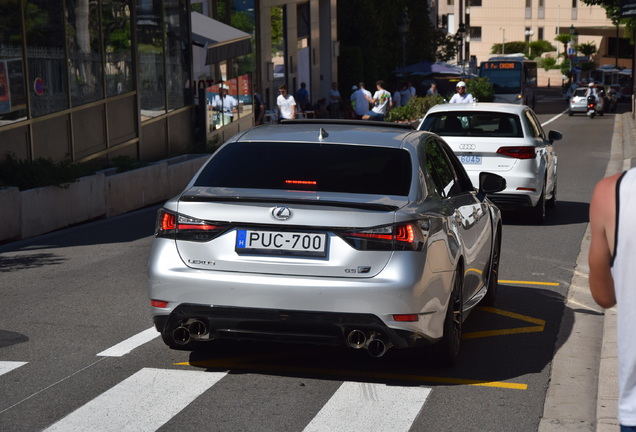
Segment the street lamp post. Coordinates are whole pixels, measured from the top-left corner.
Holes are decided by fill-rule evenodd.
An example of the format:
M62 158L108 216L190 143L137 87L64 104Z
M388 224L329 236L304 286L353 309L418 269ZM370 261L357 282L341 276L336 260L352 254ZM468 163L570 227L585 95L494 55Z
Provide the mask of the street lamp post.
M406 67L406 35L408 34L410 26L410 20L408 16L408 10L405 6L400 15L398 22L398 32L401 36L402 44L402 67Z
M460 23L457 31L454 38L458 45L458 65L462 65L462 68L464 68L463 45L463 43L464 37L466 32L464 23Z
M500 31L501 29L503 33L502 37L502 41L501 54L504 55L505 53L505 28L500 27Z
M534 31L531 29L527 29L526 31L525 29L525 34L528 39L529 55L530 59L532 58L531 49L532 36L534 35Z
M570 59L570 71L573 79L574 75L574 60L576 53L576 46L578 43L578 38L579 34L578 33L572 24L570 27L570 40L569 44L568 55Z

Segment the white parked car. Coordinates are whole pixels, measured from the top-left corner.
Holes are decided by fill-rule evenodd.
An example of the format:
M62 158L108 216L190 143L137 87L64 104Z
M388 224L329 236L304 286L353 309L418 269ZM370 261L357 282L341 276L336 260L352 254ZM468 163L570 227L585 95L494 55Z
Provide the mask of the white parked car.
M554 130L546 134L532 109L523 105L490 103L478 104L444 104L435 106L430 109L421 123L419 129L433 132L443 137L459 158L476 188L479 184L479 173L484 172L497 173L507 180L507 188L501 192L489 195L490 200L502 209L530 209L533 221L541 225L545 220L546 204L549 208L555 205L557 192L557 156L553 147L553 142L562 138L562 134Z

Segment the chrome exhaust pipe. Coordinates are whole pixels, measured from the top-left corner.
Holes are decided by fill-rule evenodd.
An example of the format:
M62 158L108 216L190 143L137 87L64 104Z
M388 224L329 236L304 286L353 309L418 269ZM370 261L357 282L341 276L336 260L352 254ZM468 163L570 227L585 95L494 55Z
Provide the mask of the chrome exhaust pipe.
M189 330L185 327L181 326L176 328L173 332L172 336L175 343L179 345L185 345L189 343L191 338Z
M366 344L367 340L365 333L359 330L352 330L347 337L347 341L350 347L355 349L359 349L363 348Z
M188 326L188 331L190 335L196 338L199 337L205 336L208 332L206 325L202 321L198 320L193 320Z
M392 346L392 344L388 344L382 339L378 336L372 336L367 345L367 350L370 356L376 358L382 357Z

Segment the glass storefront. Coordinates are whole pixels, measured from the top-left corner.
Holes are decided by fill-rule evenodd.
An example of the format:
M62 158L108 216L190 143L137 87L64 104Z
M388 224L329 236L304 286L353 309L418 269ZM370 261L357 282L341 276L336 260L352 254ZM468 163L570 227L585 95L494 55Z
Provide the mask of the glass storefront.
M142 119L151 118L192 104L188 10L188 3L178 0L10 0L0 3L0 126L32 118L40 117L135 91L134 65L132 51L132 10L136 6L139 59L139 80L137 88L141 95Z

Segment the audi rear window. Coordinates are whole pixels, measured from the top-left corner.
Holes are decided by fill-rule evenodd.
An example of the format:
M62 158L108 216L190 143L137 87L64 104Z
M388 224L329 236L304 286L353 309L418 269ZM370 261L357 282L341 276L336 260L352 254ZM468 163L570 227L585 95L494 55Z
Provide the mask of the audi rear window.
M407 196L410 188L412 174L410 153L403 149L356 145L306 143L252 142L235 142L224 147L217 152L196 180L193 186L315 191L364 194Z
M501 137L523 137L523 132L520 121L519 116L514 114L495 112L485 112L481 111L471 112L450 111L452 112L444 112L434 113L426 117L420 129L436 133L441 136L478 136Z

